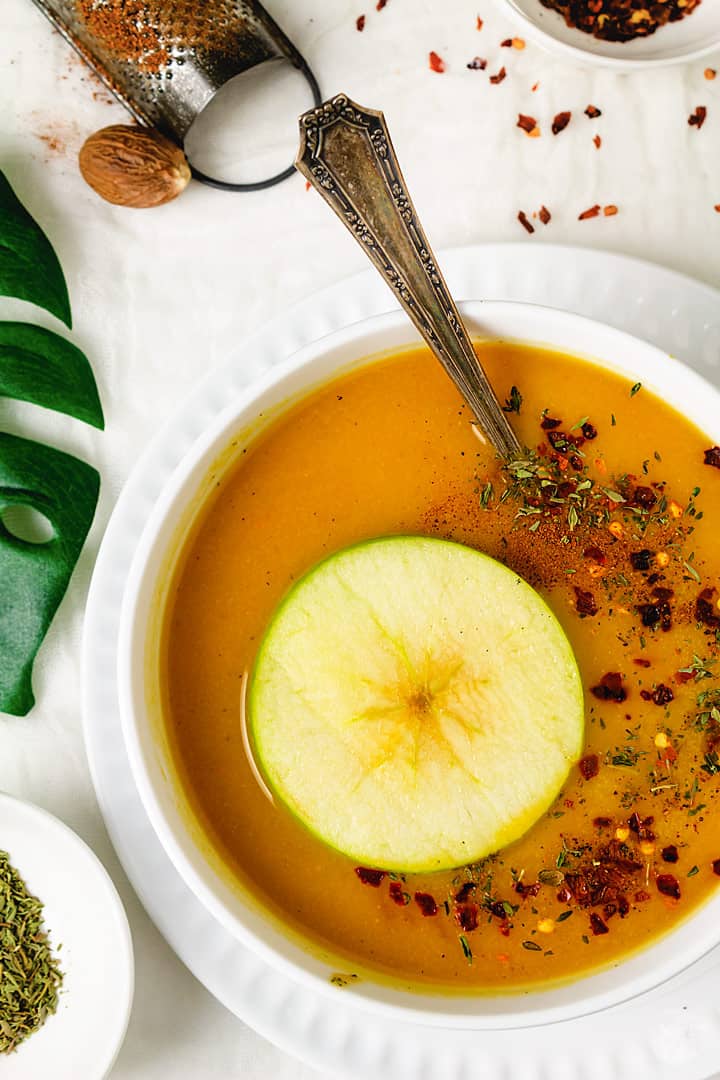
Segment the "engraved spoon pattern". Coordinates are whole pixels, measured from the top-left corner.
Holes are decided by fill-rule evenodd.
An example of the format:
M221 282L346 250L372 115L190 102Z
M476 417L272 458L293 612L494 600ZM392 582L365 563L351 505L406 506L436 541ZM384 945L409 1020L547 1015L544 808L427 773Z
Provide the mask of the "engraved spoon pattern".
M469 336L437 264L408 193L382 112L361 108L342 93L300 117L300 149L295 166L320 193L364 249L471 408L486 437L504 459L517 458L521 447L478 359Z

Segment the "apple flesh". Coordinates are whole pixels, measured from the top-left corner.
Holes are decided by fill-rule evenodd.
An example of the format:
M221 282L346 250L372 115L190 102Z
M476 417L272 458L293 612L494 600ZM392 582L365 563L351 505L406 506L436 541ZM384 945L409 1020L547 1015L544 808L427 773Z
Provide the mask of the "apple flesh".
M314 568L291 589L273 618L254 665L248 700L250 734L258 763L272 791L318 837L363 865L408 872L436 871L476 861L519 839L552 803L584 745L584 711L582 687L574 655L561 626L542 598L519 576L495 560L460 544L422 537L392 537L363 543L336 553Z

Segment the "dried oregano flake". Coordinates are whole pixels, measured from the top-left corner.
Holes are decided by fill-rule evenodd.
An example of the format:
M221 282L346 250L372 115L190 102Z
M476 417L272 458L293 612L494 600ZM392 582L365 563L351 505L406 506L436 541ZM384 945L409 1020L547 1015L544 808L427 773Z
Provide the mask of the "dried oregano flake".
M0 1053L10 1053L25 1039L40 1027L48 1016L57 1011L58 993L63 977L57 962L51 951L43 924L43 905L39 900L29 894L22 879L10 863L8 853L0 850Z

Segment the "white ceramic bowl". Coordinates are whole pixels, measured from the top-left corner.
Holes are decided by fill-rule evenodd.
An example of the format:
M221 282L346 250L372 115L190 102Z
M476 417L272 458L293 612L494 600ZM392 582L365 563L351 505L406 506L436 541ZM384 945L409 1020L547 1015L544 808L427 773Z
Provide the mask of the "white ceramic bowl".
M567 25L560 14L544 7L539 0L497 0L498 6L518 24L525 36L549 50L581 63L588 63L623 70L642 69L692 61L720 49L720 5L717 0L705 0L690 16L661 28L649 37L623 43L603 41Z
M720 894L710 901L668 937L614 967L557 988L518 995L478 997L403 992L365 979L338 992L328 981L331 974L348 966L330 957L322 957L267 914L256 901L231 882L189 811L175 780L164 738L152 670L169 568L197 508L217 480L219 460L228 464L227 448L233 443L237 452L288 405L338 373L364 365L368 357L413 343L417 337L401 311L372 318L330 335L303 349L228 405L177 468L147 522L131 568L121 614L118 665L118 681L123 730L133 774L149 818L173 864L202 903L237 938L301 981L309 980L327 993L349 993L367 1007L388 1013L398 1009L422 1022L465 1027L522 1027L573 1018L627 1000L673 976L720 943ZM685 414L714 441L720 441L720 393L698 375L660 351L625 334L578 316L526 304L476 302L461 305L467 324L477 338L545 345L593 360L652 390Z

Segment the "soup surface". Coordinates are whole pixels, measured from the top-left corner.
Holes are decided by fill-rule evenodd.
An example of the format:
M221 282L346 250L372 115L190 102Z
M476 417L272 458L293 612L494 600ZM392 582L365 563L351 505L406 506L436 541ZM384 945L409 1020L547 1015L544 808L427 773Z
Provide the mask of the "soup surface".
M195 522L175 571L165 615L160 660L165 722L180 778L193 812L225 864L278 917L334 956L347 974L371 970L406 987L488 991L553 983L617 961L677 924L720 883L720 846L716 817L720 776L719 592L720 455L694 427L638 385L568 356L511 344L481 344L480 355L528 454L508 473L474 431L468 411L435 359L425 350L403 351L329 383L280 416L229 468ZM291 584L327 554L363 539L392 534L435 535L473 546L503 561L537 588L557 614L576 652L586 696L586 746L555 803L521 840L480 863L433 875L398 875L358 866L314 837L264 790L246 750L243 702L245 681L273 612Z

